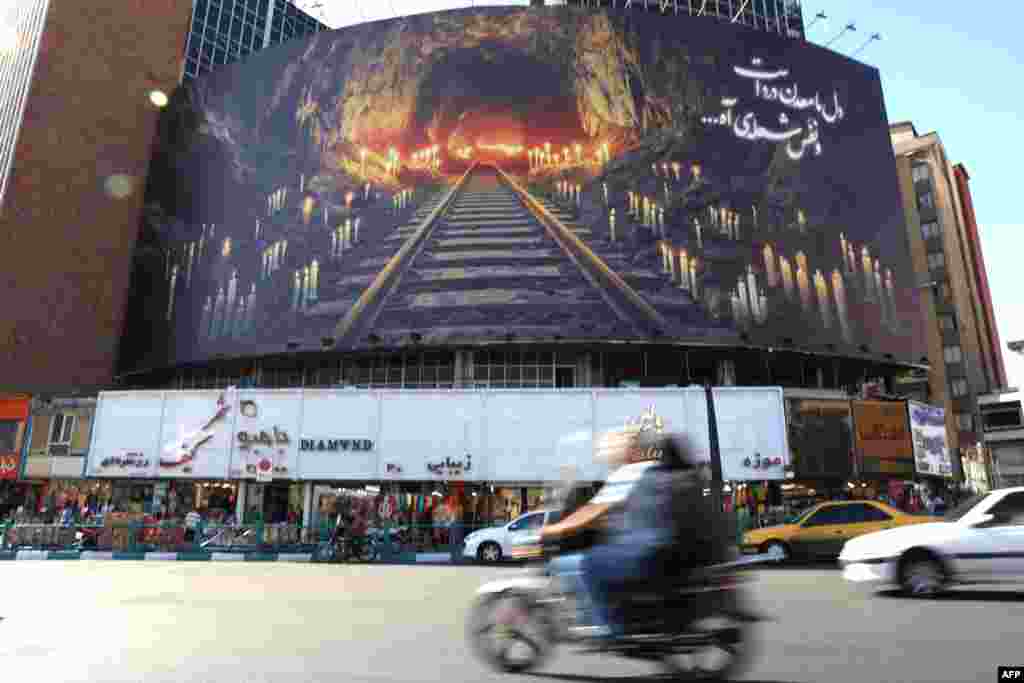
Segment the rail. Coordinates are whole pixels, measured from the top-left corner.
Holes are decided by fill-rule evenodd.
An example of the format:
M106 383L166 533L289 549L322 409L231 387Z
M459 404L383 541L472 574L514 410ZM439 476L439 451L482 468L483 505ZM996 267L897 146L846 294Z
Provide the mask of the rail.
M670 323L643 297L566 225L498 166L489 167L494 169L497 180L509 190L524 218L532 220L555 244L562 257L570 263L588 285L595 290L603 302L618 319L641 334L659 336L670 328ZM420 223L413 234L406 240L335 328L335 337L340 347L358 346L362 335L367 334L373 329L388 301L402 286L403 277L421 256L437 230L452 209L458 206L469 180L481 167L474 163L452 187L444 198Z
M415 234L405 241L396 254L388 262L336 327L335 336L338 346L354 343L354 337L362 330L372 325L391 292L397 287L406 268L415 258L422 249L438 221L446 212L476 167L475 162L453 186L445 197L421 223Z
M664 331L669 325L665 318L571 230L501 169L496 167L501 179L514 190L526 207L545 227L549 234L562 248L623 321L635 324L640 323L642 329ZM626 306L610 297L610 290L619 292L625 300Z

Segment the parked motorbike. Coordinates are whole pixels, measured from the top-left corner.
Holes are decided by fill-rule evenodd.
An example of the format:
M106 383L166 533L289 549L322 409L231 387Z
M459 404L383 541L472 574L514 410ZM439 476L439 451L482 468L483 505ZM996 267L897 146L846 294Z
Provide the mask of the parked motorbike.
M73 550L92 550L98 548L98 542L101 530L94 527L79 527L75 534L75 542L73 546Z
M546 570L517 578L492 582L480 587L469 615L468 636L472 651L490 667L501 672L520 673L537 668L549 658L559 644L573 645L585 652L600 652L660 663L669 673L699 680L728 678L740 674L749 663L751 652L751 624L763 619L747 610L743 601L741 568L767 559L753 558L708 567L682 585L652 586L648 584L620 598L626 621L626 635L600 644L574 634L580 622L575 596L564 577L550 576Z

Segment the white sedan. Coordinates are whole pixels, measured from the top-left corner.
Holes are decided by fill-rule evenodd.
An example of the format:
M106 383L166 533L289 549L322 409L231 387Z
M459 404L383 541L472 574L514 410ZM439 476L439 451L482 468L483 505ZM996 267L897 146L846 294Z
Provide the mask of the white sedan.
M1024 582L1024 486L998 490L972 498L953 510L941 521L876 532L855 538L845 543L839 558L846 579L856 583L899 586L907 593L920 596L931 595L955 584L990 584Z
M527 513L502 526L479 530L468 535L463 542L462 555L486 563L493 563L514 557L514 547L540 543L541 527L558 522L560 514L556 509Z

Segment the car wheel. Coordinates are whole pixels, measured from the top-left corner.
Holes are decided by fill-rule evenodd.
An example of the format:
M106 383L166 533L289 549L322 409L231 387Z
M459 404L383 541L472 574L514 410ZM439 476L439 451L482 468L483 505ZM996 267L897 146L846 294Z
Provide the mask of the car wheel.
M499 562L502 558L502 552L500 547L497 543L491 542L483 543L478 550L477 557L480 562L491 564Z
M784 543L780 541L769 541L762 546L761 550L762 554L768 555L780 562L784 562L789 560L791 556L790 548Z
M941 592L947 583L945 571L941 564L932 556L920 554L908 557L903 563L900 573L900 584L905 594L915 597L928 597L933 596Z

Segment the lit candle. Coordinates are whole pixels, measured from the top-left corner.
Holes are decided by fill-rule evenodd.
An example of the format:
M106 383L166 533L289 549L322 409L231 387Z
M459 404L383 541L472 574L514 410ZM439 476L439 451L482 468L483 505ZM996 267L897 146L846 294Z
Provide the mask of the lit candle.
M352 192L348 192L345 196L346 208L350 210L353 202L354 196Z
M834 270L832 274L833 295L834 296L841 329L844 340L848 343L852 342L852 332L850 326L844 282L841 274L838 270Z
M828 290L828 284L820 270L816 270L814 276L814 282L823 323L824 329L830 329L832 324L831 308L830 301L830 294Z
M743 324L741 307L739 294L735 291L731 293L731 302L732 316L735 322L739 325Z
M608 205L609 201L609 192L608 188L607 183L603 183L602 185L603 189L603 194L606 205Z
M356 217L353 224L353 242L358 244L359 238L359 227L361 219L360 217Z
M680 174L681 166L679 162L673 162L672 167L674 174L676 182L679 182L680 178Z
M868 302L874 302L874 293L873 288L874 284L873 269L873 261L866 246L862 248L862 260L865 289L865 297Z
M796 275L800 296L801 306L805 313L810 313L812 306L812 297L810 289L810 280L806 269L798 266Z
M898 325L898 314L896 309L895 290L892 272L891 269L887 269L885 283L886 297L890 310L889 320L891 329L897 329Z
M763 256L765 264L765 270L768 286L775 287L778 285L778 278L773 247L769 244L766 244L763 249Z
M752 312L755 318L759 316L759 300L757 295L758 289L757 278L752 266L748 265L747 268L746 280L747 290L750 301Z
M616 209L611 207L609 216L610 234L611 242L614 243L616 242Z
M759 297L759 303L760 317L758 323L763 324L767 322L768 313L767 306L767 297L765 292L761 290Z
M741 277L737 283L737 291L739 298L739 305L743 321L746 322L752 312L749 305L748 294L748 289L746 284Z
M786 257L780 254L779 259L780 270L782 278L784 292L788 300L794 299L794 285L792 269L790 263Z
M689 267L688 258L686 250L680 250L679 254L680 278L680 289L688 290L690 285L689 280Z

